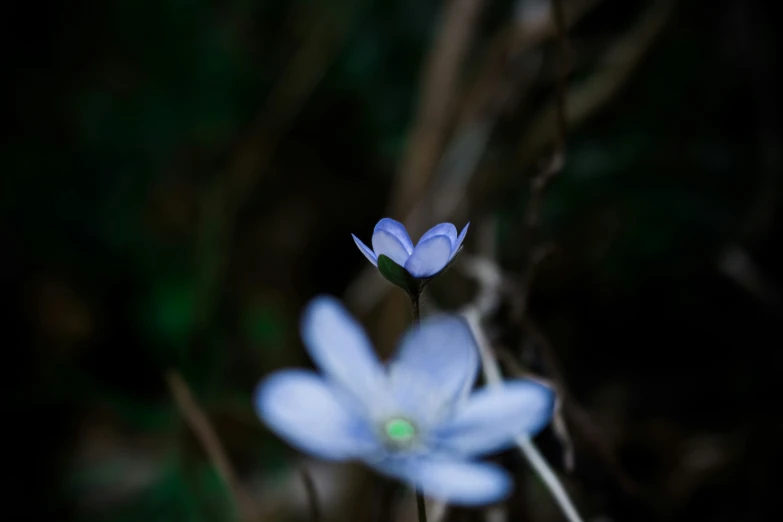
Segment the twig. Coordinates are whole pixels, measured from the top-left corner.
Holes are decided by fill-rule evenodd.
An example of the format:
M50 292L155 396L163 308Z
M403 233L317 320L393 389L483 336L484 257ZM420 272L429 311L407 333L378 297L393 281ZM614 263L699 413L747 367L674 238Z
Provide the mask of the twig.
M567 93L566 104L568 108L566 122L568 127L572 128L583 121L610 101L613 97L628 80L635 69L661 32L672 9L672 0L658 0L640 16L638 21L613 43L604 55L602 60L604 67L578 86L573 88ZM540 150L555 139L558 131L557 116L557 100L540 111L531 124L517 152L516 168L525 168L540 154Z
M538 450L530 438L524 435L520 435L516 439L517 444L520 449L536 472L548 488L559 506L568 520L572 522L583 522L564 487L557 476Z
M529 246L535 244L544 192L549 184L561 171L565 164L566 158L566 141L568 120L567 115L567 82L571 67L570 49L567 36L567 30L562 0L550 0L551 11L557 36L559 51L558 72L555 87L555 136L554 151L550 160L544 169L530 181L530 197L526 217L526 227L529 240Z
M559 385L552 381L543 378L528 371L520 365L515 356L508 349L495 347L494 351L494 355L507 370L507 373L513 376L535 380L557 391L556 396L552 425L555 433L563 448L563 460L564 468L569 472L573 472L575 463L575 451L572 439L565 420L564 402L563 397L565 394Z
M570 67L570 54L563 19L562 0L553 0L552 13L558 28L558 37L562 64L559 68L554 106L543 113L548 125L554 120L554 135L555 151L547 166L531 181L531 193L525 220L528 242L528 258L522 285L517 294L517 314L523 325L528 336L532 338L541 351L549 370L553 376L560 394L561 412L572 424L578 427L579 434L590 443L602 460L614 474L625 491L630 494L639 494L639 489L635 481L628 476L619 464L614 454L600 436L596 436L594 427L587 414L571 397L555 353L548 339L528 313L530 291L541 262L552 252L552 245L536 246L542 202L545 191L551 181L563 168L566 155L566 139L568 124L584 114L584 102L576 95L567 96L566 83ZM669 0L663 0L651 8L628 34L613 45L607 55L614 58L621 55L633 63L641 59L645 50L649 47L662 27L671 6ZM617 88L628 76L632 67L628 66L619 69L624 72L597 92L603 96ZM563 441L570 447L570 437L561 414L555 427ZM572 105L576 106L576 118L565 110ZM573 456L566 455L567 463L573 465ZM538 135L535 131L530 134L536 139Z
M490 347L491 346L481 323L482 318L494 312L501 303L501 290L504 284L503 274L494 262L490 259L474 258L472 265L473 275L480 286L473 302L462 309L461 313L470 327L478 346L484 377L488 386L503 387L503 380L499 365ZM555 474L540 454L530 439L525 435L515 438L519 449L549 489L558 505L570 522L582 522L566 491ZM492 250L488 255L494 255L494 248L489 245Z
M583 522L564 488L554 472L538 451L530 439L522 434L515 439L517 446L542 480L549 489L558 505L570 522ZM502 375L497 362L494 356L481 326L481 317L475 307L469 305L462 313L471 328L478 345L482 364L482 370L488 386L503 387Z
M428 178L432 174L441 154L446 130L458 85L458 79L462 64L469 48L483 0L454 0L445 6L443 24L431 49L426 63L417 118L409 138L409 145L401 165L398 182L392 194L391 215L402 215L409 211L413 202L419 198Z
M202 447L210 461L231 493L240 514L241 519L247 522L256 522L260 520L254 501L244 489L210 421L196 401L187 383L175 369L166 373L166 380L176 404L179 410Z
M566 384L555 350L550 341L537 324L530 316L524 316L523 323L527 334L539 349L547 368L552 375L560 392L564 416L575 429L574 433L587 443L597 457L606 465L608 470L613 474L624 491L630 495L638 495L642 493L640 485L624 471L611 448L590 417L589 413L572 397L570 390Z
M528 17L525 8L519 9L518 19L515 25L519 28L515 50L524 50L539 44L552 36L556 36L558 31L551 4L550 9L541 16ZM599 4L603 0L571 0L564 5L562 11L566 28L570 28L574 25L586 14Z
M558 397L556 403L553 425L556 434L564 447L564 459L566 469L572 470L574 457L572 443L572 437L566 426L566 419L575 434L593 450L595 455L601 460L614 475L625 492L631 495L638 495L643 493L641 486L624 471L612 450L586 410L574 399L566 383L554 348L538 326L530 317L522 314L525 304L516 304L516 309L513 313L517 320L522 320L528 337L540 350L546 366L552 376L551 380L540 377L524 370L508 350L496 349L492 351L492 357L501 360L512 374L538 381L557 390ZM479 283L479 289L469 309L477 312L479 320L493 314L500 304L502 295L522 300L525 282L521 282L510 274L503 273L491 259L461 254L464 258L457 266L461 271ZM481 334L487 344L487 348L491 346L481 330ZM480 328L480 322L475 322L476 328Z

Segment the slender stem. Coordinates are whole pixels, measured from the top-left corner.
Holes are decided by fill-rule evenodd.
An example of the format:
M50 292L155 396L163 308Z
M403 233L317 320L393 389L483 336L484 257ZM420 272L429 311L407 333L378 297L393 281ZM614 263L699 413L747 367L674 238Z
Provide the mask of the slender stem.
M584 522L572 502L566 490L555 473L543 457L534 444L527 436L519 436L516 440L518 446L540 478L548 488L563 513L570 522Z
M321 519L319 506L318 497L314 481L308 470L304 466L299 470L307 494L310 510L310 522L320 522Z
M547 487L565 516L571 522L583 522L564 487L555 473L537 449L535 445L525 434L515 439L517 446ZM488 386L499 387L504 386L498 362L494 356L481 326L479 312L474 308L469 308L463 311L463 315L471 328L476 339L482 364L482 370Z
M243 487L236 472L230 462L228 456L209 419L196 400L187 383L178 371L172 370L166 374L166 379L177 407L222 479L229 489L240 512L242 520L246 522L258 521L260 518L253 499Z
M415 324L420 324L420 308L419 303L420 297L420 293L411 293L410 295L412 310L413 320Z
M424 497L420 491L416 491L416 498L418 517L419 522L427 522L425 501Z
M426 509L424 495L417 489L415 493L416 499L418 518L419 522L426 522ZM414 324L418 325L420 322L420 292L410 294L413 319Z

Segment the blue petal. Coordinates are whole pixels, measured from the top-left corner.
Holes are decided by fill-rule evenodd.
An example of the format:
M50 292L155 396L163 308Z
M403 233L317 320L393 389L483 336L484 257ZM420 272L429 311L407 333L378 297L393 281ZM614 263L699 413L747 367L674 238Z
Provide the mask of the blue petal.
M373 265L377 266L377 257L374 252L361 241L355 235L351 234L357 246L365 256Z
M374 229L374 233L382 230L391 234L402 244L408 256L412 253L414 246L405 228L401 223L390 218L382 218L376 225Z
M432 276L436 274L442 270L448 262L451 256L452 250L451 242L447 236L442 235L438 235L419 242L412 254L404 264L405 269L413 276L419 278L424 278Z
M512 446L516 436L524 434L532 437L547 425L552 418L555 396L551 389L541 384L528 380L508 381L503 387L486 387L471 395L453 417L433 430L430 435L441 450L454 451L465 456L472 456L496 452Z
M271 430L301 451L329 460L342 460L366 456L379 451L379 446L371 431L360 417L356 416L341 400L339 394L317 375L311 372L299 370L290 370L273 374L260 383L254 394L254 403L258 414Z
M374 251L377 256L384 255L390 258L399 265L403 266L409 257L409 253L397 237L386 230L376 230L372 237L372 243Z
M437 423L443 415L447 414L474 384L479 365L478 351L475 340L467 323L459 317L442 315L429 318L408 330L401 341L400 347L389 364L389 378L393 394L401 408L415 416L420 422L432 425Z
M329 296L319 296L310 301L303 313L301 325L301 334L310 356L327 377L349 392L364 404L370 406L372 401L386 389L386 374L383 366L375 355L372 345L362 327L349 313L337 299Z
M423 458L421 459L409 459L396 464L393 468L383 469L377 466L381 472L394 476L412 484L427 496L452 504L468 506L479 506L497 502L507 497L511 490L512 482L510 476L500 467L492 464L454 460L445 460L433 458Z
M448 237L451 243L452 249L454 249L457 241L457 231L455 226L450 223L441 223L430 229L420 238L419 243L436 235L444 235Z
M458 252L464 240L468 230L470 223L468 222L459 235L457 239L451 255L452 258Z

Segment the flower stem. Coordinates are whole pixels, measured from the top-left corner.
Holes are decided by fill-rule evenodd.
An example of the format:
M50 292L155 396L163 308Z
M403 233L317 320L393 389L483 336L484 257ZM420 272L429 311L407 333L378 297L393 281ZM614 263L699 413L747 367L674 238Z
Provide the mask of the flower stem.
M425 500L423 495L420 490L416 489L415 492L418 517L418 522L427 522ZM413 321L416 326L420 323L420 303L419 303L421 292L417 292L415 293L410 293Z
M302 467L299 471L306 491L310 510L310 522L320 522L321 518L317 492L312 476L306 468Z
M426 513L426 508L425 501L424 497L421 492L417 490L416 493L416 498L418 517L419 522L427 522Z
M410 295L412 310L414 324L420 324L420 308L419 303L420 297L420 293L411 293Z

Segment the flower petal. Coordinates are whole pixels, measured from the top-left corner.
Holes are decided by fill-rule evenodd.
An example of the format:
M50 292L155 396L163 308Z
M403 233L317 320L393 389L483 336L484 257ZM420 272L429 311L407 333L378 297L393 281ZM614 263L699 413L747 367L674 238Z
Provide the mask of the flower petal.
M412 253L414 246L405 228L401 223L390 218L382 218L376 225L374 229L374 233L382 230L389 233L399 240L408 255Z
M301 325L301 335L311 357L326 376L366 405L370 405L370 401L378 397L380 390L385 389L386 377L385 369L375 354L371 343L362 327L349 313L338 300L330 296L318 296L310 302L303 313Z
M452 247L450 239L446 236L442 235L437 235L419 242L411 255L404 264L405 269L413 276L419 278L424 278L432 276L441 271L449 261L452 251Z
M391 390L400 407L416 417L420 422L435 425L443 415L449 414L456 404L474 384L479 365L478 349L470 328L461 317L442 315L426 319L420 324L409 329L403 337L398 350L388 365Z
M454 460L444 460L432 458L408 459L398 463L392 468L377 466L380 471L411 483L427 496L453 504L468 506L476 506L490 504L504 499L511 491L512 481L507 472L500 467L492 464Z
M385 255L401 266L404 266L410 254L396 236L385 230L376 230L372 237L372 244L376 256Z
M314 373L301 370L289 370L273 374L260 383L254 394L254 405L259 416L276 434L300 450L328 460L343 460L371 454L379 450L379 446L371 431L359 416L355 415L340 399L339 395L324 380Z
M503 450L513 445L515 436L524 434L532 436L539 432L552 418L555 396L552 390L542 384L529 380L507 381L503 387L486 387L471 395L453 417L432 431L429 435L437 440L437 446L444 450L454 451L466 456L474 456Z
M470 222L468 222L462 230L459 235L455 243L451 257L454 257L459 250L464 240L467 233Z
M373 251L373 250L366 246L362 241L358 239L355 235L351 234L357 246L360 250L365 256L373 265L377 266L377 257Z
M451 243L452 249L454 249L457 241L457 231L455 226L450 223L441 223L430 229L420 238L419 243L436 235L444 235L448 237Z

